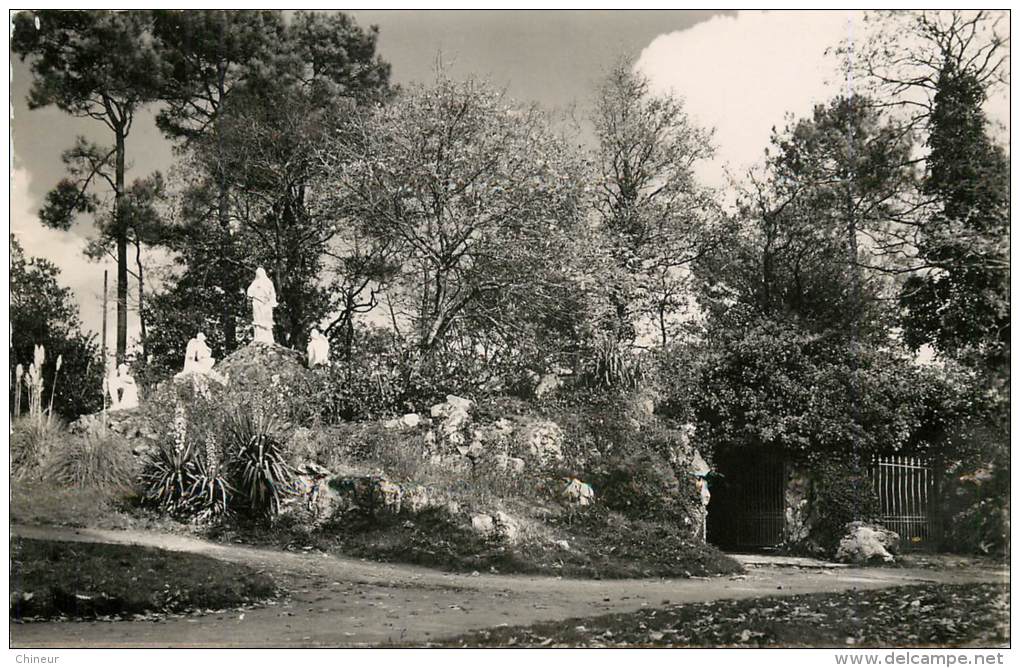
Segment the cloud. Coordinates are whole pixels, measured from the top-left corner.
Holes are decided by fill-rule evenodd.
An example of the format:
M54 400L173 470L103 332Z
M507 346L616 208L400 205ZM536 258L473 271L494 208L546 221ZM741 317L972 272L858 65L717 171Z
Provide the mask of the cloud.
M703 127L715 128L716 158L700 168L699 175L709 185L720 187L727 185L725 168L737 179L745 173L747 167L761 159L773 128L785 125L784 114L808 115L815 104L824 103L836 95L860 88L863 82L841 73L839 57L824 53L848 37L860 43L865 37L863 15L860 11L745 11L733 16L718 16L687 29L658 36L641 52L636 68L650 78L654 92L676 94L684 99L688 112ZM997 137L1008 141L1009 115L1008 91L997 91L984 106L991 121L1005 126L1005 133L994 130Z
M777 12L749 11L733 16L716 16L689 29L660 35L642 51L636 68L648 77L657 93L672 93L684 98L688 112L701 126L715 128L716 158L702 167L700 175L710 186L725 186L725 169L727 165L735 176L739 176L747 166L760 159L769 140L772 126L782 126L786 112L802 115L809 112L815 103L823 102L837 93L845 81L839 81L836 58L825 58L825 50L839 43L860 15L855 12Z
M73 291L84 327L97 333L101 331L102 316L100 303L104 269L110 270L111 284L116 278L115 266L110 262L99 263L90 261L83 253L87 240L76 230L66 232L49 228L43 225L38 217L39 204L30 195L30 173L22 167L15 167L11 174L11 196L10 209L11 231L22 245L26 256L44 258L54 263L61 271L57 282Z

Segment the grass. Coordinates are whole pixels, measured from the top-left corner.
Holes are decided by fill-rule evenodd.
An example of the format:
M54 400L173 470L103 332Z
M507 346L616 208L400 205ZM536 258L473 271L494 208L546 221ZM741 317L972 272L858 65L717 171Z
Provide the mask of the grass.
M629 520L618 514L598 510L569 517L547 517L545 521L522 523L522 538L513 545L486 538L472 531L463 517L455 518L444 508L429 508L419 513L371 517L351 515L315 531L298 524L218 525L207 536L219 541L290 546L311 546L321 551L391 563L408 563L455 572L491 572L536 574L591 579L704 576L742 572L739 564L712 546L689 543L677 535L677 530L662 524ZM566 547L552 540L566 541Z
M184 531L185 527L172 519L140 507L136 493L120 489L103 489L91 487L66 487L51 481L36 481L14 480L11 487L10 500L10 521L14 523L55 526L86 527L108 529L147 529L178 533Z
M866 591L761 598L680 605L667 608L541 623L526 627L503 627L471 633L439 644L452 647L819 647L823 648L980 646L993 647L1009 645L1009 592L1005 586L989 584L919 585Z
M100 616L128 616L154 612L183 612L196 609L219 609L253 603L276 596L277 590L272 578L247 567L201 556L137 546L16 539L11 540L11 617L15 619L46 619L60 617L92 618Z

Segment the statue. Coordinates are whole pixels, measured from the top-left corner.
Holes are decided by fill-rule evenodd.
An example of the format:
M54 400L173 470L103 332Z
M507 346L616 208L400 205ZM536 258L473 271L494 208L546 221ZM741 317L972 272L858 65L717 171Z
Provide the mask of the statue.
M317 329L313 329L310 336L306 350L308 367L312 368L317 366L329 364L329 343L325 336Z
M215 359L211 356L211 350L205 342L205 337L204 333L198 333L195 337L188 342L185 355L184 367L180 375L191 373L208 374L215 363Z
M122 363L117 368L116 376L111 373L107 383L111 399L110 411L116 411L137 408L139 404L137 385L135 380L129 373L128 366Z
M274 344L273 329L274 324L273 317L273 310L278 304L274 284L268 277L263 267L259 267L256 271L256 277L247 289L246 293L248 297L252 299L252 312L254 332L254 341Z

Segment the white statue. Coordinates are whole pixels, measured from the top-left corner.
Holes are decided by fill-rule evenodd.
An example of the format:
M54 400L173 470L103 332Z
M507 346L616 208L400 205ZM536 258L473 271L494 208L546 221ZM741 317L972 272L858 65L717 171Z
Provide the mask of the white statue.
M111 374L107 383L111 399L110 411L124 410L138 407L139 403L137 385L135 380L129 373L128 366L122 363L118 366L116 375Z
M180 375L192 373L206 374L210 372L216 360L211 356L211 350L205 342L206 339L204 333L198 333L195 338L191 339L187 345L183 370Z
M252 299L252 309L254 333L254 342L274 343L273 330L274 323L273 318L273 310L278 304L274 284L268 277L264 269L260 266L256 271L256 277L247 289L246 295Z
M308 367L312 368L317 366L329 364L329 343L327 338L317 329L313 329L308 342L306 350Z

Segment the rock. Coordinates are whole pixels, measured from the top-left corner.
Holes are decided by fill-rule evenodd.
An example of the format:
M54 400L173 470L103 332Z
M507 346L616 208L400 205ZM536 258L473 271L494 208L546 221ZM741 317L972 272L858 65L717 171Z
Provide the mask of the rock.
M511 543L515 543L520 533L520 527L517 521L502 511L495 513L494 520L494 528L497 535L506 542Z
M446 503L445 508L447 513L453 516L459 515L461 509L459 503L455 501L450 501Z
M548 373L541 376L538 380L534 390L534 397L541 398L553 394L563 386L564 382L557 374L552 373Z
M235 351L216 364L215 371L229 379L228 393L244 395L263 392L272 387L279 387L285 392L293 388L304 387L314 377L316 372L305 367L303 356L300 352L286 348L277 344L265 343L252 343Z
M841 540L835 556L836 560L845 563L853 563L862 564L878 559L888 563L895 560L894 556L899 550L900 537L897 533L880 526L857 521L846 524L845 530L846 534Z
M554 540L552 543L564 550L569 550L570 548L569 544L567 540Z
M562 449L564 438L563 430L554 422L546 420L530 423L524 430L523 439L527 453L541 466L546 466L564 460Z
M387 514L396 514L400 512L403 493L399 485L380 476L342 476L329 479L328 486L336 498L335 509L339 512L361 512L377 517Z
M470 410L473 404L470 400L453 395L447 395L445 402L431 407L430 413L433 419L438 422L438 432L434 438L434 442L438 444L440 448L449 447L455 448L466 445L465 431L470 420Z
M425 486L419 485L412 485L404 488L403 493L402 508L405 512L416 513L420 512L434 505L439 505L434 497Z
M388 513L395 514L399 513L401 509L402 496L403 496L401 487L397 484L385 479L379 479L373 487L373 500L376 508Z
M491 536L495 531L495 522L493 517L487 514L476 514L471 517L471 525L473 530L477 533L484 536Z
M595 494L592 488L587 484L575 479L570 479L562 492L562 496L569 501L580 506L587 506L594 502Z
M526 464L525 460L520 458L514 457L510 457L508 461L510 471L515 474L521 474L525 471Z
M401 417L388 420L383 423L383 428L390 430L398 430L411 429L420 425L423 421L420 415L416 413L408 413Z

